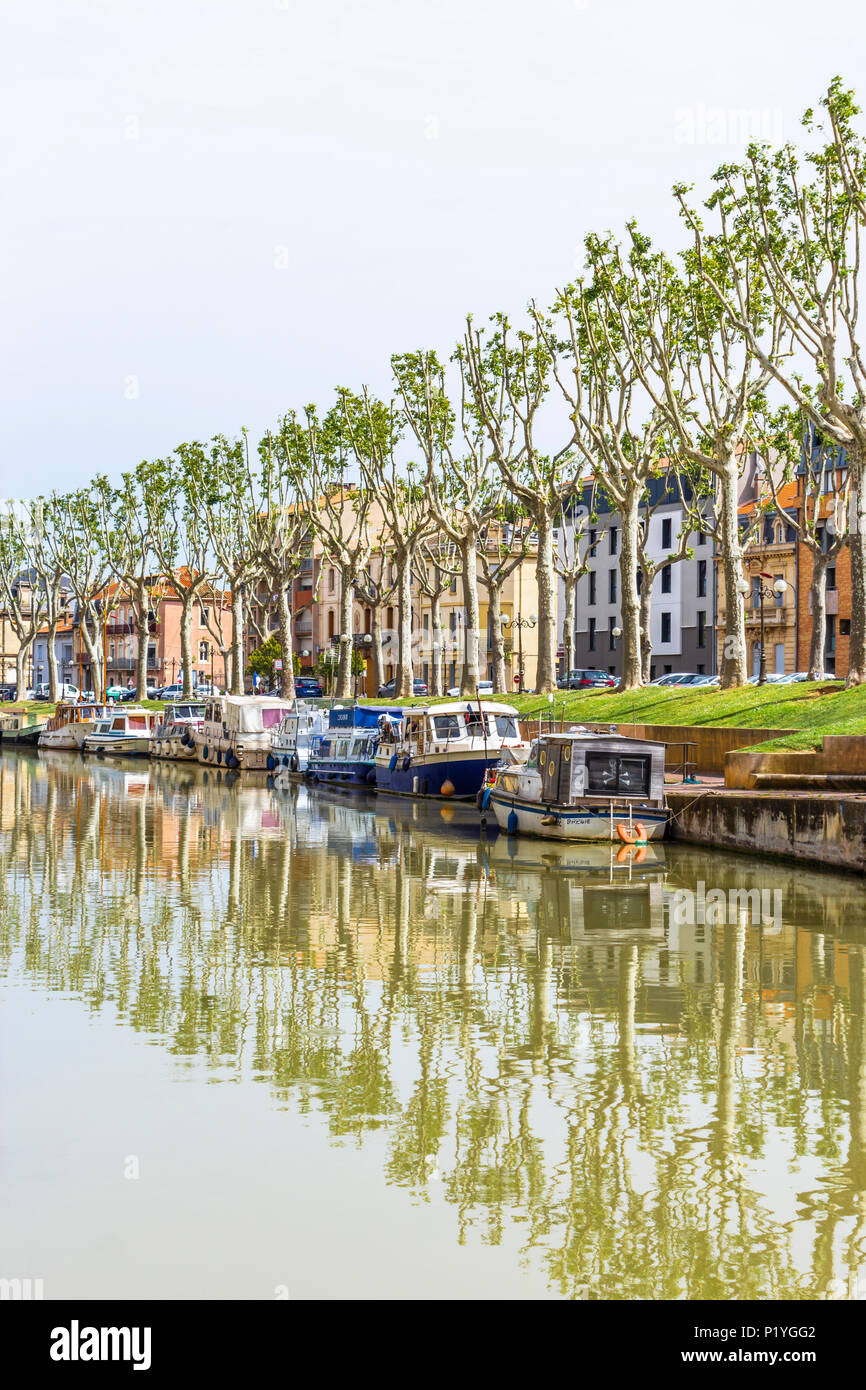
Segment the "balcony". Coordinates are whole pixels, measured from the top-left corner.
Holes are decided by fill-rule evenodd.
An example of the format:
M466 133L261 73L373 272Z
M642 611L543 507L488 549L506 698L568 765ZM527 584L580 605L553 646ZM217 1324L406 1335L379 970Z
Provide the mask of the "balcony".
M109 657L106 664L108 670L113 671L122 671L131 672L137 670L137 658L131 657Z

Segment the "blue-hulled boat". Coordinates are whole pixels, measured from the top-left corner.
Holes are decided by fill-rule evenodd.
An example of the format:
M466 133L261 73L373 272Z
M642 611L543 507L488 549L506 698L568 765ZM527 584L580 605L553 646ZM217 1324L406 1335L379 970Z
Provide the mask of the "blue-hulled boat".
M326 732L312 741L309 756L307 774L310 781L352 788L370 788L376 784L376 753L379 741L382 720L402 718L403 710L389 706L356 706L350 707L336 707L330 710Z
M413 708L398 718L382 716L376 764L376 791L410 796L464 799L476 797L488 771L506 757L521 759L528 753L528 744L521 736L517 711L511 706L488 701L465 704L445 703Z

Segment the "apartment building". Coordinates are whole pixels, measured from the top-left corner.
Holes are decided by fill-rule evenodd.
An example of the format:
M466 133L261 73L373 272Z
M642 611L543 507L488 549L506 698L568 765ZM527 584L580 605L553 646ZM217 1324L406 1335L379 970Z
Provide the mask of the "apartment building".
M675 671L693 671L712 675L716 670L715 603L715 571L712 540L700 531L691 536L692 557L661 566L653 579L650 625L652 646L651 677ZM604 670L615 676L621 675L621 640L614 634L622 625L620 559L622 536L621 517L602 495L587 488L579 501L592 523L578 522L578 554L587 561L587 571L577 582L573 665ZM664 477L650 480L643 515L647 528L646 553L653 562L661 562L678 548L686 514L679 494ZM575 519L567 514L557 539L565 556L574 554ZM560 661L564 660L565 583L560 577L558 602Z
M796 516L799 500L799 486L793 482L778 488L778 504L768 508L766 499L752 498L739 507L741 530L751 535L757 525L757 531L745 545L741 580L750 587L744 598L748 675L760 675L762 624L767 674L783 674L802 669L798 664L798 600L800 548L791 518ZM717 555L718 620L717 625L717 660L721 669L727 626L727 607L723 565ZM785 592L769 592L780 579L787 585ZM756 523L755 517L759 506L764 513Z

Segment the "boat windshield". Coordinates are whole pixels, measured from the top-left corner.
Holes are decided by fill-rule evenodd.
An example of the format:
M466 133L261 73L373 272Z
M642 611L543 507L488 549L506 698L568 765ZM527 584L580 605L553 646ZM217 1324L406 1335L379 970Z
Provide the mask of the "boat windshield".
M514 715L498 714L494 716L496 734L502 739L510 739L519 740L520 734L517 719Z
M433 721L435 734L438 739L452 739L460 736L461 730L461 723L456 714L434 716Z
M596 753L587 755L588 788L590 791L617 792L635 795L649 793L650 758L644 757Z

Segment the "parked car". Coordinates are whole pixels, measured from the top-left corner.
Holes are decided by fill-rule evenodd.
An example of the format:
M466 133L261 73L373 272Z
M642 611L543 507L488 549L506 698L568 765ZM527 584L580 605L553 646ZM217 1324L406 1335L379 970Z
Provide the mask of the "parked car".
M808 672L797 672L777 678L777 683L787 684L807 682L810 678ZM823 681L841 681L842 678L833 673L824 672L817 678Z
M396 684L396 679L392 680L379 687L378 694L378 698L393 698L395 694ZM424 696L428 695L428 684L422 680L416 678L413 683L413 694L416 696Z
M158 689L156 693L156 698L171 701L181 698L183 694L183 682L174 682Z
M563 688L570 689L578 689L594 687L613 687L616 682L616 678L608 672L586 668L576 668L569 671L566 683Z
M314 677L300 676L295 678L295 693L298 698L322 698L324 694L323 687L321 681Z
M477 689L479 697L488 698L494 694L494 689L493 682L488 680L483 680L478 682ZM459 697L461 693L459 685L447 689L447 695L454 698Z
M137 697L134 685L131 689L123 689L122 693L118 698L124 702L129 703L134 703ZM158 688L151 686L146 686L146 699L153 700L160 698L158 694Z
M649 684L660 686L677 686L692 683L699 678L697 673L681 672L672 672L663 675L652 680Z
M2 684L0 687L0 701L5 702L11 702L17 700L17 686L10 684ZM27 692L27 698L32 698L31 692Z
M80 692L78 687L68 683L62 683L57 686L57 700L64 700L78 699ZM50 685L47 681L36 685L33 699L39 700L50 700Z

